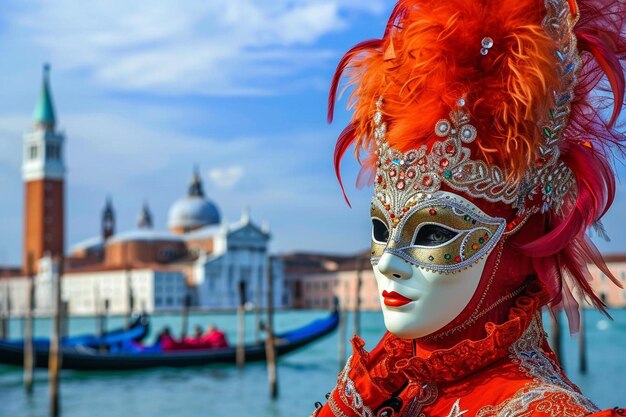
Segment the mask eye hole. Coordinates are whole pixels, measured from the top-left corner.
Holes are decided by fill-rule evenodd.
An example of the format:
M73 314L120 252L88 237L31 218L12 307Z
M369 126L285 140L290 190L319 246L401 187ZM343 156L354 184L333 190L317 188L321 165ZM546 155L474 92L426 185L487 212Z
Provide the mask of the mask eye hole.
M372 232L373 240L378 243L387 243L389 239L389 230L387 226L384 222L377 218L372 218Z
M458 233L441 226L430 224L420 227L414 239L413 245L432 247L442 245L456 237Z

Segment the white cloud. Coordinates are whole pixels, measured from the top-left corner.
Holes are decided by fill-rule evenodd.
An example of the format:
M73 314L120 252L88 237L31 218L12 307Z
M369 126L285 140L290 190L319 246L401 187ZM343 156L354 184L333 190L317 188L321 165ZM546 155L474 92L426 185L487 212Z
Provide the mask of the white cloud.
M333 54L317 45L321 37L348 28L349 20L346 14L355 12L377 14L385 10L384 0L359 1L355 0L221 0L160 1L157 8L153 0L109 0L105 2L78 2L74 0L40 1L23 8L10 19L14 28L47 50L56 66L67 69L86 70L105 87L128 91L155 92L166 94L250 95L271 94L295 81L292 77L304 69L315 68L332 61Z
M243 177L245 173L245 169L241 166L232 166L225 168L216 168L209 170L208 174L209 178L216 187L221 188L228 189L232 189Z

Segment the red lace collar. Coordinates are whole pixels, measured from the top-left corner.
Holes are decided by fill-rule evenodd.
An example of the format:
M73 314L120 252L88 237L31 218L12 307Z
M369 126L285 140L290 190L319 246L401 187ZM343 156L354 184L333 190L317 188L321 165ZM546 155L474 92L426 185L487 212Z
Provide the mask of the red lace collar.
M546 300L546 295L542 290L527 289L526 293L518 297L514 306L509 311L508 321L501 324L488 323L485 325L486 337L476 341L467 339L460 342L453 347L420 354L419 344L416 345L417 354L413 354L415 341L399 338L387 333L376 350L382 346L382 352L375 353L380 359L371 371L374 380L381 385L397 385L387 379L403 378L407 382L449 382L457 380L486 367L507 355L509 347L519 339ZM371 355L363 349L364 343L360 338L353 341L355 353L364 359Z

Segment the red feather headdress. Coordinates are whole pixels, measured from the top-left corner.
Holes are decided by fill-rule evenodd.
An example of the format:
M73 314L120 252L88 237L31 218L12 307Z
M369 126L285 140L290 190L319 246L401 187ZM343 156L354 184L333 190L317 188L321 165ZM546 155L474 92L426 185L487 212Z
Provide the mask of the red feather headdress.
M387 125L386 140L391 148L403 152L423 146L430 147L439 139L432 132L438 121L445 118L461 97L469 104L466 108L479 137L471 146L472 159L497 167L505 174L507 184L520 186L547 161L547 143L554 147L554 163L565 164L573 175L573 185L557 206L547 206L534 216L543 216L541 236L529 243L520 244L519 250L533 261L539 280L550 294L553 306L565 306L572 315L578 306L571 291L575 286L603 311L604 305L591 289L587 263L593 263L619 286L586 234L587 228L597 225L612 203L615 193L615 179L610 160L615 151L622 152L623 134L615 128L624 101L626 48L626 4L621 0L522 0L507 2L492 0L450 0L443 2L427 2L423 0L400 0L394 8L383 37L358 44L343 57L333 79L329 100L328 121L332 122L337 92L344 74L353 90L348 105L354 109L352 120L340 136L335 151L335 168L343 191L339 163L347 150L354 144L358 158L361 150L370 155L363 164L363 171L375 171L377 146L374 117L380 111ZM569 8L565 32L551 33L546 17L556 6ZM481 51L481 41L494 39L488 50ZM560 105L566 105L566 115L553 115ZM568 61L561 51L570 51L576 58ZM546 123L554 120L566 122L547 128ZM377 106L381 97L385 99L383 107Z

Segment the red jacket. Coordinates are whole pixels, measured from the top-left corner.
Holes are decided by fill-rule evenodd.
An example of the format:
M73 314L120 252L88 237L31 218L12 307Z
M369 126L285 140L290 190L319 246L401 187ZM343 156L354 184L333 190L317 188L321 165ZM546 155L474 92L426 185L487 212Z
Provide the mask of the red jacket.
M421 354L418 347L415 355L413 341L400 339L388 334L371 353L365 352L363 341L356 337L353 341L354 353L339 376L337 385L331 393L325 405L318 404L313 416L318 417L510 417L573 417L593 415L605 417L626 415L624 409L601 411L580 393L579 389L567 379L546 341L540 315L530 302L525 307L513 309L509 321L501 325L487 324L487 337L478 341L465 340L448 349Z

